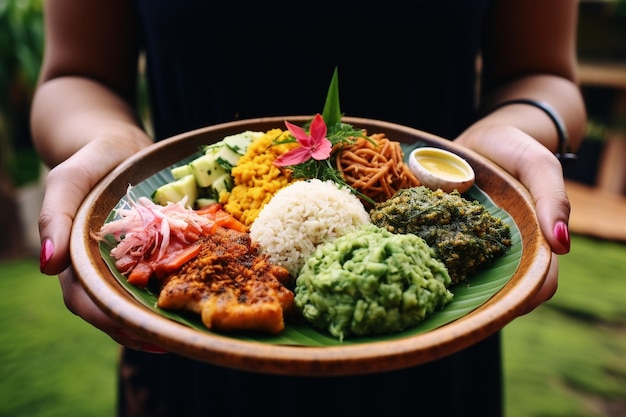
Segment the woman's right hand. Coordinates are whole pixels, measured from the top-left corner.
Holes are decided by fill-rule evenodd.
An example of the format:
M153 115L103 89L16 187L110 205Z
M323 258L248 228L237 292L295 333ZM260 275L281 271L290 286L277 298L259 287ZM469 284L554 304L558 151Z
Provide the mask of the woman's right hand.
M133 146L129 146L127 138L117 137L112 135L105 138L93 140L69 158L52 169L48 175L39 223L42 246L40 258L40 267L43 274L54 275L58 274L65 304L69 310L94 326L106 333L117 342L128 347L153 352L163 352L162 348L154 346L135 336L104 314L90 298L76 277L71 264L69 249L70 232L75 215L80 205L91 189L111 170L136 150ZM152 143L146 138L144 145Z
M146 137L144 143L140 145L131 145L132 141L121 135L108 135L89 142L64 161L52 168L47 177L45 185L45 191L39 221L39 229L42 245L40 259L40 266L41 272L50 275L58 274L70 266L69 240L73 221L80 205L87 195L101 179L124 160L142 147L149 145L151 141Z

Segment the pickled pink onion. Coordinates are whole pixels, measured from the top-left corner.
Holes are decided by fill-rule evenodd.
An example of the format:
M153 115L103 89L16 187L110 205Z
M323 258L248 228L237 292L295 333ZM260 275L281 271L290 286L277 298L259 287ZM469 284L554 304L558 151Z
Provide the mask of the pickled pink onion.
M156 260L161 259L165 254L172 238L181 243L190 244L196 241L214 226L214 221L207 217L196 213L193 209L186 207L186 198L176 203L169 203L164 206L156 204L146 197L135 199L129 185L127 193L127 203L115 210L117 219L103 225L99 232L95 234L96 239L102 240L106 235L112 235L119 244L109 252L115 259L119 259L126 255L136 258L150 257L158 251Z

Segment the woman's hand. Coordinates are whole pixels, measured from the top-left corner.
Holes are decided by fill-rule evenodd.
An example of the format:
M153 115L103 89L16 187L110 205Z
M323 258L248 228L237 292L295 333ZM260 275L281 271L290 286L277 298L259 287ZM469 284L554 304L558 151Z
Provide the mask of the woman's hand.
M52 169L46 181L46 190L40 218L40 235L43 240L40 260L41 272L51 275L58 274L66 307L72 312L107 334L118 343L131 348L156 353L163 353L165 350L135 336L104 314L91 299L77 279L70 263L69 242L71 227L75 214L84 198L91 189L108 171L109 167L117 165L117 158L112 156L113 152L100 153L92 151L108 142L104 141L102 143L89 145L65 162Z
M117 342L128 347L156 353L165 352L162 348L153 345L130 333L103 313L90 298L76 277L71 266L69 250L69 242L72 223L79 206L90 191L108 172L133 153L136 148L129 145L127 138L113 135L91 141L72 156L52 169L47 177L45 193L39 222L40 234L42 241L42 249L40 259L41 272L50 275L58 274L66 306L72 312L106 333ZM151 143L147 137L143 145Z
M42 272L49 275L58 274L65 304L69 310L108 335L117 342L130 348L157 353L166 352L161 348L133 335L101 311L88 295L76 277L70 261L69 242L72 223L79 206L92 188L112 169L132 153L126 141L121 138L110 137L90 142L70 158L53 168L48 175L39 224L42 247L40 258L40 267Z
M556 157L547 148L524 132L512 126L481 124L481 126L467 131L455 141L488 158L504 169L521 182L529 191L534 201L539 224L554 253L559 254L565 254L569 252L570 246L569 234L567 228L570 212L570 204L566 192L562 166Z
M96 184L123 161L140 150L150 145L152 141L141 128L127 103L101 84L81 77L63 77L50 80L41 85L35 96L32 117L35 143L42 158L51 168L46 180L44 197L39 222L39 228L41 241L40 268L42 273L49 275L59 275L66 305L73 312L108 334L115 340L131 347L140 348L145 343L127 334L115 323L106 317L93 303L75 278L71 266L69 247L71 229L76 214L82 202Z
M71 227L76 213L80 205L87 195L104 176L128 157L138 150L138 147L129 145L129 140L118 135L113 135L91 141L68 159L51 169L46 180L44 197L39 220L39 230L42 243L42 249L40 259L40 267L42 272L49 275L55 275L66 269L70 264L69 243ZM151 144L150 140L146 138L144 145Z
M486 157L503 168L522 183L529 191L534 202L540 227L553 252L549 272L542 288L528 306L527 313L551 298L557 290L558 256L570 252L570 240L568 228L570 205L565 188L562 166L556 157L546 147L524 132L512 126L479 122L459 137L456 142L465 146Z

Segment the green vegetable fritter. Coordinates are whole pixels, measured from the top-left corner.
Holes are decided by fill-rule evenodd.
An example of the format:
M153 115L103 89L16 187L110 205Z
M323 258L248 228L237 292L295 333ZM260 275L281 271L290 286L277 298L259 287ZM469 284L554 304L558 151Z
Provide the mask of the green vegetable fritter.
M297 278L295 292L295 304L307 321L341 339L351 335L371 335L397 332L417 324L433 312L440 309L452 300L453 295L447 288L451 281L444 264L433 257L433 250L420 238L411 234L394 234L368 223L341 237L318 246L313 255L307 259Z
M392 198L375 206L370 212L372 223L393 233L403 234L410 233L423 238L435 252L435 256L445 264L454 284L466 280L473 274L487 266L507 252L511 246L511 234L510 227L500 219L491 215L485 207L477 201L470 201L463 198L458 192L446 193L440 190L433 191L425 187L421 186L401 190Z

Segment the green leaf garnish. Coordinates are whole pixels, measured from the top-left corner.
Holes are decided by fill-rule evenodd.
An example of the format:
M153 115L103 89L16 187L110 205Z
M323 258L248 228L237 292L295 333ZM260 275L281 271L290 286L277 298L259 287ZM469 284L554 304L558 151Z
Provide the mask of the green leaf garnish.
M327 95L322 114L324 120L328 128L331 132L336 128L334 127L341 123L341 118L342 116L340 106L338 80L338 69L335 67Z

